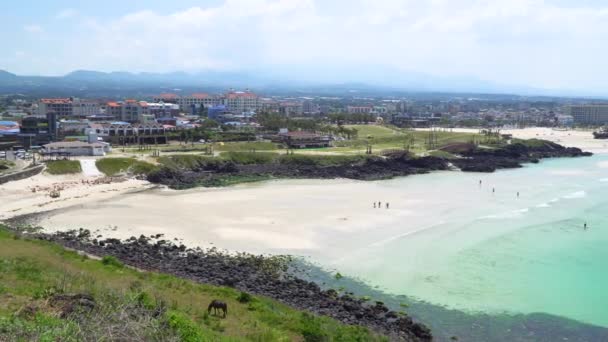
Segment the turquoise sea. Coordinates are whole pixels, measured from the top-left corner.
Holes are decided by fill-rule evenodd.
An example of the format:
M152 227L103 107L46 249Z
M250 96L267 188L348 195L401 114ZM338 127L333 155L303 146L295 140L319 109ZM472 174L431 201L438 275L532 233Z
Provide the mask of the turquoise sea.
M410 194L433 193L435 222L416 232L393 236L352 252L332 263L332 267L361 280L374 291L404 300L412 305L407 311L435 321L435 325L448 324L439 317L430 318L427 308L437 306L446 310L432 311L438 315L453 310L475 317L524 317L540 313L561 324L572 323L579 332L569 336L570 340L608 340L608 332L590 327L608 327L608 154L585 158L548 160L516 170L506 170L490 174L456 173L437 173L382 182L382 186L406 190ZM564 340L569 337L552 335L520 337L524 340ZM455 330L463 334L468 328L460 327ZM407 219L397 225L408 228ZM457 206L449 205L456 200ZM592 329L593 334L585 336Z

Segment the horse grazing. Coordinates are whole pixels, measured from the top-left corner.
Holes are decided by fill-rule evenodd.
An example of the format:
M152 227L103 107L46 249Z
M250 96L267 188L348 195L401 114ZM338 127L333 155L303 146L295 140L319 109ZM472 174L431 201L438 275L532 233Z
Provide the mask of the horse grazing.
M208 308L208 312L210 315L212 308L214 311L214 315L217 315L217 311L220 310L223 312L223 317L225 318L227 314L228 309L227 308L227 304L224 302L218 300L214 300L209 304Z

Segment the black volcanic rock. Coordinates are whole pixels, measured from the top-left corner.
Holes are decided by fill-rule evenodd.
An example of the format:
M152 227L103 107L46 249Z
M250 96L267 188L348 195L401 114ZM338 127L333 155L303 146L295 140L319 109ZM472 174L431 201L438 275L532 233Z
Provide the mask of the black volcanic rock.
M58 243L64 246L98 256L114 256L127 265L144 270L162 272L204 283L233 287L245 292L270 297L296 308L331 317L343 323L361 325L388 336L393 341L432 341L432 334L427 327L414 321L408 316L390 311L382 302L370 304L347 293L340 296L336 290L323 290L315 283L298 278L287 272L290 262L289 257L268 257L245 254L223 254L214 249L203 251L199 249L190 249L165 241L143 236L122 241L115 239L108 239L95 243L83 229L76 231L60 232L53 234L36 233L33 237Z

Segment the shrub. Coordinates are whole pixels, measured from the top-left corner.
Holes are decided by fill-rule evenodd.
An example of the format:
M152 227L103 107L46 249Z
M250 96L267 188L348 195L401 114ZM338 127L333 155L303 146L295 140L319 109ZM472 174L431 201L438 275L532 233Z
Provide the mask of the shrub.
M250 294L245 292L241 292L237 298L237 300L241 303L248 303L252 301L252 298Z
M173 311L167 312L167 322L170 328L174 330L179 336L181 341L188 342L206 341L204 334L200 328L189 318L183 314L179 312Z
M114 256L104 256L101 261L103 265L117 267L115 268L120 268L124 267L124 264Z
M320 322L316 317L312 315L307 313L303 313L300 320L300 330L305 342L324 342L329 340L327 334L323 330Z
M79 161L75 160L57 160L55 161L50 161L46 162L46 167L47 165L46 172L54 175L73 174L82 172L81 165Z
M152 164L132 158L104 158L96 161L96 165L99 170L107 176L114 176L123 173L129 173L137 175L148 174L155 170L156 166Z

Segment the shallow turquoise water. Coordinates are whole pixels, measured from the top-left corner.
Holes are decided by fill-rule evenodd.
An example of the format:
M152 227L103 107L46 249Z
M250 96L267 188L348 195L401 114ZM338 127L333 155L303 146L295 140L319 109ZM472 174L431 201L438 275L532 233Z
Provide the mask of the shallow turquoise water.
M332 265L348 274L361 277L369 284L392 294L404 294L420 300L468 312L527 314L540 312L601 326L608 327L608 205L608 155L600 155L589 158L551 160L517 170L502 171L489 175L455 173L449 174L442 173L393 180L383 183L388 187L399 187L412 194L419 193L421 185L435 195L437 211L432 213L437 219L431 227L413 234L394 237L354 252ZM582 229L586 221L590 229ZM401 225L406 228L409 223L405 221ZM484 181L479 187L479 179Z

